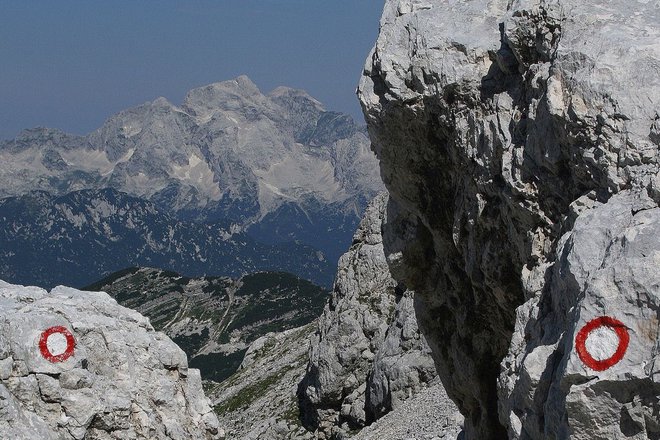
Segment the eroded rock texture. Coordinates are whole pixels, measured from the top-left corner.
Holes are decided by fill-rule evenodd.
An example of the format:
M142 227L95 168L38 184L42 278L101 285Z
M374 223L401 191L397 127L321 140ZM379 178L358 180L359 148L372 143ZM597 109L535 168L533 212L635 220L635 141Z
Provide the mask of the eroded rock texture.
M660 249L658 151L660 143L660 4L656 1L498 0L446 1L387 0L379 37L367 63L358 91L390 198L383 243L394 278L416 291L416 310L420 328L429 342L438 371L448 393L466 417L466 439L535 438L658 438L658 312L660 304ZM578 333L588 321L606 315L619 321L631 340L621 361L603 371L593 370L578 357L575 345ZM602 361L617 347L617 328L603 328L587 338L586 349Z
M555 263L549 270L542 294L535 296L518 309L516 327L510 351L504 361L499 383L501 420L508 425L510 438L639 439L660 439L660 395L658 345L658 322L660 278L658 269L660 261L660 210L655 202L642 193L624 191L611 197L607 203L594 202L586 198L572 206L588 207L577 219L571 231L563 235L558 243ZM578 333L589 322L604 315L620 321L629 339L623 358L609 368L593 363L591 368L578 354ZM596 360L612 358L622 340L612 333L613 328L602 328L600 336L596 330L586 342L586 348Z
M121 307L105 293L81 292L70 288L58 287L50 292L34 287L15 286L0 281L0 432L2 438L13 439L68 440L155 439L206 440L223 438L223 434L203 392L198 370L188 369L185 353L163 334L155 332L147 319L138 313ZM49 335L44 333L49 329L56 329Z
M429 347L419 332L413 310L413 292L400 289L390 275L383 250L381 228L386 214L387 196L383 193L370 204L355 235L350 249L341 259L332 297L319 321L318 330L312 341L307 372L300 386L301 415L308 429L316 432L317 438L345 438L349 432L357 430L374 421L390 411L401 407L404 401L425 387L436 375Z

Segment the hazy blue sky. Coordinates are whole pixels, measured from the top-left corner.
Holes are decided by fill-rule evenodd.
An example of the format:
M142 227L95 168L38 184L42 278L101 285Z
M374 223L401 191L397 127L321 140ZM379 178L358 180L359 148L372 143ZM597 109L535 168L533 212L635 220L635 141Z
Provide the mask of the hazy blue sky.
M365 59L376 37L383 0L79 0L0 0L0 138L14 137L21 129L37 126L57 127L69 132L82 134L95 129L114 112L163 96L178 105L188 90L194 87L247 74L265 93L280 84L305 89L332 109L360 115L354 92Z

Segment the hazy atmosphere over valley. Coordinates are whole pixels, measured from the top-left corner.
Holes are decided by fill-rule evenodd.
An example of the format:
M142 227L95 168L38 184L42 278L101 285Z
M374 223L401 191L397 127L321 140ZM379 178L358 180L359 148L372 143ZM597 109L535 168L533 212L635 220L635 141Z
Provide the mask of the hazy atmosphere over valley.
M565 440L660 440L660 3L655 0L342 0L56 1L0 1L0 440Z

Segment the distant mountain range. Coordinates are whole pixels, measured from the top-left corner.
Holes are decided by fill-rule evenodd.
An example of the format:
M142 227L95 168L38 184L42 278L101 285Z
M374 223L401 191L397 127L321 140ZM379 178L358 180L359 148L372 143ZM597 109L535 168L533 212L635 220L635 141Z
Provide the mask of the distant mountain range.
M246 75L234 79L191 90L179 107L162 98L121 112L108 119L101 128L85 136L70 135L54 129L40 128L23 131L16 139L0 142L0 197L19 196L36 189L60 196L76 190L110 188L147 200L181 220L213 221L226 220L271 243L299 240L319 248L333 260L343 252L366 204L382 187L377 166L364 126L357 125L350 116L325 110L319 102L303 91L280 87L265 96ZM336 239L318 241L319 237L328 235Z
M205 380L221 381L235 372L239 366L250 343L270 332L279 332L310 323L320 315L329 295L329 291L290 274L267 272L251 274L237 279L219 277L187 278L173 272L149 268L136 267L118 272L85 288L85 290L105 291L115 298L120 304L138 311L150 318L152 325L170 336L188 355L191 367L200 369Z
M178 220L150 202L109 189L78 191L59 197L43 192L32 192L23 196L7 198L0 201L0 278L22 283L51 287L56 284L83 286L98 280L101 276L131 266L154 266L178 271L194 276L217 274L236 276L252 272L268 270L287 271L328 286L334 275L334 266L316 249L293 242L271 245L258 242L243 232L232 230L230 225L220 222L203 224Z
M265 95L245 76L191 90L179 107L162 98L113 115L101 128L85 136L70 135L54 129L38 128L24 131L16 139L0 142L0 194L3 223L0 227L0 277L15 283L36 283L46 286L59 283L80 285L130 264L160 266L190 274L238 275L254 270L287 270L329 286L338 258L346 249L366 203L383 187L364 126L357 125L349 115L326 111L320 103L303 91L280 87Z

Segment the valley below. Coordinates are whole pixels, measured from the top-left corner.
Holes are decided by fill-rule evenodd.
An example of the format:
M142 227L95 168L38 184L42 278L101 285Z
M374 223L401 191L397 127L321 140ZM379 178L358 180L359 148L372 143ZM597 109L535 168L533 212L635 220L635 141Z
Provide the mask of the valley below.
M220 382L233 374L241 364L250 344L269 333L278 333L309 324L319 316L329 296L329 291L288 273L264 272L246 275L238 279L223 277L186 278L175 273L149 268L130 268L111 275L83 289L106 292L124 306L137 311L148 318L156 330L162 331L184 350L188 358L190 367L199 369L204 380Z

